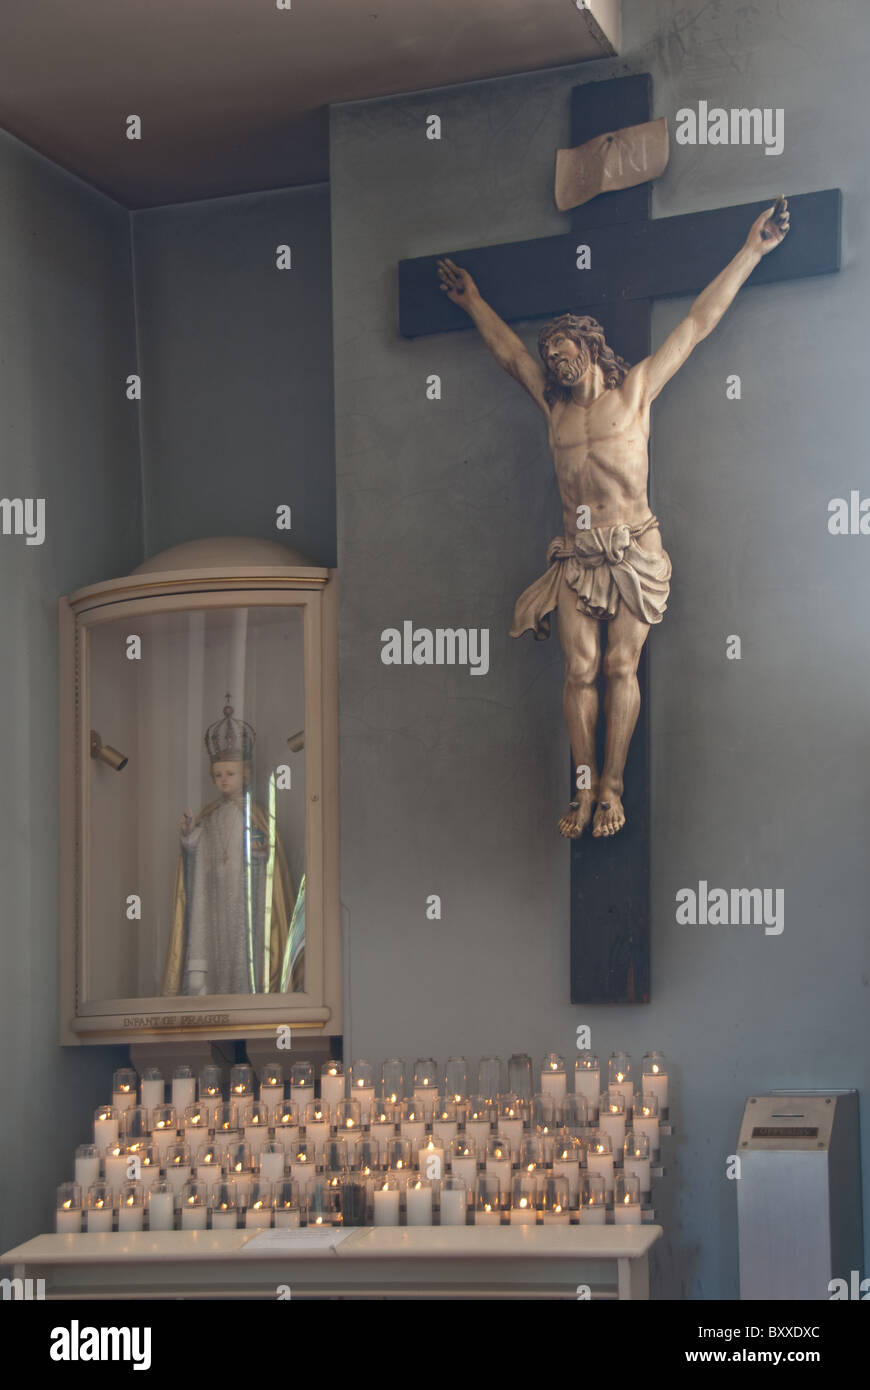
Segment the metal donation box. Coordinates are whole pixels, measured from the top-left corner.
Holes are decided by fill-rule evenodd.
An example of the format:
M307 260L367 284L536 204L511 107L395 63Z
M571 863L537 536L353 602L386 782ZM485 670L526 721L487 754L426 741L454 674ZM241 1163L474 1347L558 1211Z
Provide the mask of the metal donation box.
M858 1093L853 1090L771 1094L747 1099L738 1144L740 1175L737 1184L739 1245L740 1297L744 1300L822 1300L830 1298L829 1282L838 1277L849 1283L851 1270L861 1270L862 1242Z

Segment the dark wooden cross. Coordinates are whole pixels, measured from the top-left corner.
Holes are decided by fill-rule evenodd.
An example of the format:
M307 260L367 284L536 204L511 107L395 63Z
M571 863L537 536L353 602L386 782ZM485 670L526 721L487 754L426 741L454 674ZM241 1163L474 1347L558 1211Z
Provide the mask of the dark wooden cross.
M632 364L650 354L651 299L699 293L737 252L756 216L775 200L776 189L766 201L654 220L650 218L651 183L599 196L571 213L572 231L566 235L482 248L444 252L399 263L400 332L408 338L471 327L469 317L440 291L435 264L446 254L471 273L485 299L507 321L549 317L568 311L590 313L602 323L609 344ZM626 827L614 837L593 839L588 831L571 843L571 1002L584 1004L648 1002L650 990L650 925L649 698L646 646L638 672L643 702L625 770ZM779 248L760 262L747 284L758 285L836 271L840 266L841 192L836 189L790 197L791 232ZM651 119L651 77L644 74L578 86L572 92L572 145ZM591 269L577 270L577 246L591 248ZM574 767L569 788L574 797Z

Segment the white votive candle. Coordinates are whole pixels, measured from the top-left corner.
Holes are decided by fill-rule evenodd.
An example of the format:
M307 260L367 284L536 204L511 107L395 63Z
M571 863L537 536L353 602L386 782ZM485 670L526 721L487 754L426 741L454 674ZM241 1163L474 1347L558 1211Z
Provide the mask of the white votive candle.
M154 1108L163 1105L165 1090L165 1083L161 1076L150 1078L143 1077L141 1084L141 1103L149 1112Z
M487 1119L467 1119L465 1127L466 1136L469 1140L473 1140L478 1144L480 1153L482 1152L491 1133L491 1122Z
M406 1191L407 1226L432 1226L433 1216L432 1187L424 1179L409 1185Z
M445 1166L445 1151L443 1146L430 1140L427 1144L419 1149L417 1155L419 1171L425 1177L430 1180L439 1180L444 1176Z
M442 1226L465 1226L466 1220L468 1197L468 1192L464 1185L453 1188L442 1186L440 1194L440 1222Z
M214 1209L212 1216L212 1229L219 1230L236 1229L238 1224L238 1214L237 1209L224 1210Z
M111 1232L113 1227L113 1210L109 1207L98 1207L88 1208L86 1215L86 1230L90 1233Z
M585 1205L580 1208L579 1215L580 1224L585 1225L606 1225L606 1211L604 1205L595 1204L597 1205Z
M477 1176L477 1158L473 1156L459 1156L453 1155L451 1161L451 1170L454 1175L463 1179L470 1191L474 1188Z
M649 1196L651 1189L651 1163L649 1158L637 1158L626 1154L624 1158L624 1171L627 1176L633 1176L638 1177L641 1196Z
M345 1077L343 1071L326 1067L321 1072L321 1099L331 1107L337 1104L344 1098L345 1090Z
M300 1213L298 1208L278 1208L274 1214L274 1223L277 1228L295 1228L300 1226Z
M163 1183L149 1192L147 1199L149 1218L149 1230L154 1231L161 1231L172 1230L174 1225L175 1195L168 1185Z
M263 1229L271 1226L271 1208L266 1204L252 1206L247 1209L245 1215L245 1229Z
M80 1185L76 1183L65 1183L58 1189L57 1196L56 1219L56 1232L62 1234L77 1234L81 1232L82 1226L82 1197Z
M195 1103L196 1097L196 1079L192 1076L181 1076L175 1075L171 1083L171 1102L175 1107L179 1115L183 1114L184 1110Z
M143 1230L144 1208L141 1202L130 1204L122 1203L118 1210L118 1232L139 1231Z
M522 1198L519 1203L511 1208L509 1216L511 1225L535 1225L537 1222L537 1213L534 1207L530 1202L528 1198Z
M632 1202L630 1203L616 1203L614 1206L614 1224L618 1225L641 1224L641 1207L639 1203Z
M76 1151L74 1180L85 1193L94 1182L98 1181L100 1176L100 1155L95 1145L83 1145Z
M116 1197L122 1185L129 1180L128 1175L128 1166L133 1156L122 1150L120 1153L107 1152L105 1156L105 1180L111 1187L113 1192Z
M574 1078L574 1088L575 1094L583 1096L591 1108L597 1109L601 1087L600 1082L600 1066L597 1058L590 1056L587 1060L592 1064L587 1066L583 1063L575 1065Z
M374 1188L374 1226L399 1226L400 1194L398 1187L388 1188L379 1185Z
M94 1143L96 1147L104 1149L118 1140L119 1134L119 1114L113 1107L107 1106L98 1108L94 1116Z
M587 1169L590 1174L599 1174L604 1178L606 1195L610 1196L613 1190L614 1176L614 1162L612 1153L595 1153L590 1150L587 1154Z
M281 1145L273 1145L267 1150L261 1150L259 1157L260 1174L264 1181L278 1181L283 1178L286 1161L286 1153Z
M207 1230L208 1210L206 1205L181 1205L181 1230Z
M486 1205L482 1208L478 1208L475 1212L474 1220L476 1225L482 1225L499 1226L501 1223L501 1215L500 1210L496 1209L489 1205Z

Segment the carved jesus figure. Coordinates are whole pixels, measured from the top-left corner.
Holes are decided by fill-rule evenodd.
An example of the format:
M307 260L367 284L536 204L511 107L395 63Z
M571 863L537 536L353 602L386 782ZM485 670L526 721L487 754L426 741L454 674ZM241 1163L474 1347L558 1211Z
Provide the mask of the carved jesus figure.
M563 510L563 532L548 547L549 570L517 600L511 636L532 630L539 639L549 636L550 613L556 611L566 666L563 707L577 773L577 795L557 827L565 837L578 838L591 822L593 837L612 836L625 825L623 773L641 702L636 670L651 625L662 621L672 568L648 500L648 451L651 404L697 346L713 330L759 261L782 242L790 226L786 199L782 197L756 219L741 250L696 299L689 312L656 352L632 367L609 348L600 325L591 317L566 314L545 325L538 340L543 366L535 361L518 337L482 298L470 274L446 258L437 263L442 291L468 313L498 363L523 386L545 416ZM609 628L603 657L605 733L604 765L599 774L594 741L598 715L598 676L602 661L602 626Z

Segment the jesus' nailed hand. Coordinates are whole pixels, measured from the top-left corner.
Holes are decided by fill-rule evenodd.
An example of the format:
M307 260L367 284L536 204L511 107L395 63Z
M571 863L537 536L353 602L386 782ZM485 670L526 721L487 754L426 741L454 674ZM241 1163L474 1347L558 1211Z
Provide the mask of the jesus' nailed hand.
M511 636L531 629L541 639L549 634L550 614L556 610L566 665L563 707L578 775L576 798L557 825L564 837L578 838L591 821L593 837L612 836L626 824L622 799L625 762L641 704L636 668L651 625L661 621L668 597L671 566L648 502L649 407L700 341L713 330L759 261L782 242L790 227L787 201L782 197L753 223L743 248L697 298L688 314L656 352L632 367L608 347L601 326L591 317L565 314L544 326L539 337L540 364L481 296L470 274L447 258L437 262L442 291L469 314L498 363L523 386L545 416L563 509L563 532L549 547L550 568L517 600ZM607 622L608 634L604 659L605 764L599 775L595 750L602 623Z

